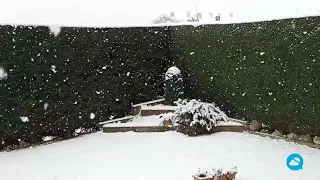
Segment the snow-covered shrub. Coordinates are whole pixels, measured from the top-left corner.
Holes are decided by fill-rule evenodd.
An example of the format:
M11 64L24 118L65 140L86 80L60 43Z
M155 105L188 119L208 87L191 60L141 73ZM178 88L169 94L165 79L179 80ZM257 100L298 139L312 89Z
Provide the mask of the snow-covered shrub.
M209 134L214 132L216 128L215 128L218 122L221 121L227 122L228 118L226 114L213 104L201 102L194 99L190 101L184 100L179 99L179 100L175 102L178 106L173 116L174 122L177 123L185 128L185 133L189 135L194 135Z
M164 85L165 99L167 104L174 105L175 100L176 101L184 95L183 84L183 80L180 69L174 66L168 69L165 75L165 81Z

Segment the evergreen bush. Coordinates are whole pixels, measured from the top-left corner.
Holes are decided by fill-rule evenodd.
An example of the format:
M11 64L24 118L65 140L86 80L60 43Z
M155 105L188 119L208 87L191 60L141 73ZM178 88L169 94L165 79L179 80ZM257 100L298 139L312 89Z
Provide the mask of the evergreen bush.
M165 88L164 93L165 91L165 97L166 103L170 105L174 105L174 102L181 98L183 98L184 94L183 85L183 81L181 71L177 67L173 66L168 69L165 75Z
M185 133L189 135L194 136L205 134L209 134L215 132L216 125L221 121L227 122L228 118L226 114L213 104L201 102L194 99L190 100L191 101L183 100L179 99L176 103L178 105L177 109L173 114L174 122L179 124L185 129Z

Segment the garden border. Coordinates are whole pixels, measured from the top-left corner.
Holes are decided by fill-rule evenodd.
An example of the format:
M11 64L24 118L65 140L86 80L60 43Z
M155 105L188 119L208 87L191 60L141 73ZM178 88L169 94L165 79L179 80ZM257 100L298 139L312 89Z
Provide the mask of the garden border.
M168 127L164 126L127 126L111 127L105 126L107 127L103 127L103 132L106 133L126 132L132 131L135 132L145 132L143 133L150 132L162 132L171 131L184 132L184 128L181 126ZM244 126L241 126L230 125L226 126L217 126L216 132L244 132Z
M265 133L254 131L243 131L245 132L263 137L267 137L272 139L283 140L287 142L295 143L296 144L303 145L307 146L311 148L320 149L320 145L316 144L312 142L307 142L303 141L295 140L288 138L279 136L275 136L271 134Z

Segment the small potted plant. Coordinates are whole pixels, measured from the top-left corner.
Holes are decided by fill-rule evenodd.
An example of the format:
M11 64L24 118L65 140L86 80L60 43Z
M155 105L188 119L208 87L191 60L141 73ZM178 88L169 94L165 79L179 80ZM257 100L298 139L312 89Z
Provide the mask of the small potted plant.
M216 170L218 171L212 170L215 172L214 175L213 180L235 180L235 179L237 172L237 167L236 167L232 168L232 169L225 172L222 171L222 169Z
M159 118L161 119L161 123L160 125L167 127L172 127L173 125L173 123L171 119L172 119L172 113L168 113L168 114L161 115Z
M207 171L203 171L200 169L197 171L199 172L193 175L194 180L213 180L213 175Z

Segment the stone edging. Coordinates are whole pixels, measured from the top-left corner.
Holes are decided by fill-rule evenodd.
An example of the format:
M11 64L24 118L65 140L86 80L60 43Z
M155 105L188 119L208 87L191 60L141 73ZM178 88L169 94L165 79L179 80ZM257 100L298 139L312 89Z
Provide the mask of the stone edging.
M279 139L277 140L281 139L284 140L288 142L292 142L296 144L305 145L312 148L319 149L320 149L320 145L315 144L311 142L300 141L298 140L294 140L287 138L279 136L275 136L270 134L264 133L253 131L245 131L248 132L250 134L252 134L264 137L268 137L272 139Z
M103 132L108 133L123 132L127 132L131 131L136 132L157 132L174 131L181 131L181 126L179 129L179 126L172 127L160 126L132 126L126 127L122 126L124 127L103 127ZM217 132L242 132L244 131L244 127L242 126L217 126Z

